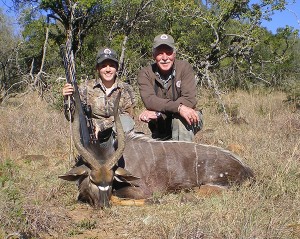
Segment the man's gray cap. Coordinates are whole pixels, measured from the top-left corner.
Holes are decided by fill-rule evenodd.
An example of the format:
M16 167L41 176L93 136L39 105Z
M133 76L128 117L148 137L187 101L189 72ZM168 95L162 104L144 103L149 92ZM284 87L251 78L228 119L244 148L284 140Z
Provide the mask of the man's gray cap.
M117 63L118 65L118 58L116 53L113 49L109 48L101 48L98 53L97 55L96 62L98 64L99 64L106 60L111 60Z
M154 39L153 45L153 49L154 49L161 45L166 45L174 49L175 47L175 43L173 37L167 34L161 34L157 36Z

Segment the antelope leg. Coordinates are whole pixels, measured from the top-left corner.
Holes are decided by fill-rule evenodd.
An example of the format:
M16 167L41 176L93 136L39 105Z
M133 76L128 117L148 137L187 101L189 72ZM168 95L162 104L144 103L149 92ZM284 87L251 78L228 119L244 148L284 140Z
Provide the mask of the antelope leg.
M126 199L120 198L116 196L111 196L111 203L115 205L128 206L143 206L149 204L147 199Z

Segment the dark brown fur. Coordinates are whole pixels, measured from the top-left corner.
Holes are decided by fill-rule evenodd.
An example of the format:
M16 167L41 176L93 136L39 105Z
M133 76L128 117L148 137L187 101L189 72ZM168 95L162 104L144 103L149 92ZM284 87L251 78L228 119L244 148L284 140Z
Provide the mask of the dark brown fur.
M130 184L119 185L120 187L113 192L116 196L136 199L147 198L151 197L153 193L173 191L198 187L202 185L213 185L227 187L233 184L240 184L254 176L252 170L247 166L235 155L229 151L215 146L192 143L193 142L160 141L156 141L137 134L132 133L127 136L123 160L124 168L133 175L140 178L134 181Z
M190 142L162 141L157 141L145 137L144 135L132 133L128 134L125 138L118 113L118 103L120 98L120 94L115 105L114 115L117 133L118 148L115 152L114 140L112 138L107 142L101 145L95 144L84 147L81 142L80 137L80 131L79 112L81 111L80 104L75 104L76 106L73 124L73 136L74 144L82 158L82 164L75 167L65 174L58 177L65 180L72 181L78 181L79 200L84 201L95 207L108 207L112 194L122 198L137 199L147 199L152 197L153 193L162 193L184 189L190 189L204 185L227 187L233 184L240 184L246 180L253 177L253 173L251 169L241 162L241 160L230 152L221 148L209 145L198 144ZM80 102L79 94L76 90L74 94L76 102ZM115 165L119 159L118 166Z

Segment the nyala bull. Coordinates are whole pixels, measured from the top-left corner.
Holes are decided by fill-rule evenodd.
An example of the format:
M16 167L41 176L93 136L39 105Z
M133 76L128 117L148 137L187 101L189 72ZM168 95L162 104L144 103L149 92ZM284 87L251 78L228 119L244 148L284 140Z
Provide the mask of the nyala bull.
M153 193L162 193L186 189L199 188L203 185L207 185L219 187L228 187L234 184L240 184L249 179L253 178L253 171L231 152L215 146L201 144L197 144L192 142L168 141L158 141L148 138L143 135L134 133L124 134L118 113L118 106L119 94L114 112L115 122L117 135L116 140L112 137L106 142L102 144L94 144L84 148L80 140L78 112L80 104L76 104L76 107L73 124L73 137L75 146L84 164L75 167L65 174L60 176L63 180L78 181L79 200L87 202L94 207L106 207L110 206L110 202L113 194L119 198L134 199L142 199L142 202L152 198ZM79 95L75 99L78 103Z

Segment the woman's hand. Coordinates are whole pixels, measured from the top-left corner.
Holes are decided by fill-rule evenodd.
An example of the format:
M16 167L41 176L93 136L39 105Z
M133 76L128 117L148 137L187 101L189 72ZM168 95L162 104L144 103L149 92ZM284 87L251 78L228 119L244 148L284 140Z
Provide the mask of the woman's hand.
M74 90L73 86L69 83L66 83L63 88L62 92L64 97L71 96L73 94Z

